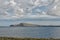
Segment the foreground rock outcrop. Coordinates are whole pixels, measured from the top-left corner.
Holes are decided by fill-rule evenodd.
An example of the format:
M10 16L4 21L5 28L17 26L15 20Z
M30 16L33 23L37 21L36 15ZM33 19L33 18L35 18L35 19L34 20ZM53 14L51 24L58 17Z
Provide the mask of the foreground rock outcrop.
M11 27L39 27L41 26L36 24L24 23L19 23L21 24L11 25L9 26Z

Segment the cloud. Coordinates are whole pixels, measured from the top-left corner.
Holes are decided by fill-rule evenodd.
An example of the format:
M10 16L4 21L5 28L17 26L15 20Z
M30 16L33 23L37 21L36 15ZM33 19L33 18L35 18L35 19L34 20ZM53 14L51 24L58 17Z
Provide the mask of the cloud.
M55 16L60 16L60 0L58 0L54 2L52 6L53 6L50 10L49 9L47 14Z
M53 0L24 0L24 1L23 0L0 0L0 18L8 18L8 19L11 18L12 19L12 18L20 18L23 17L24 18L24 17L29 17L28 15L30 15L30 17L37 17L37 15L41 15L42 13L43 15L45 14L45 15L47 14L47 15L53 15L54 16L54 15L57 15L60 16L60 12L59 11L60 10L60 6L59 6L60 3L59 0L56 1L56 0L54 1L54 3L52 3ZM53 4L51 5L51 3ZM53 6L52 6L53 5ZM50 9L49 9L50 8ZM57 13L57 14L56 14Z

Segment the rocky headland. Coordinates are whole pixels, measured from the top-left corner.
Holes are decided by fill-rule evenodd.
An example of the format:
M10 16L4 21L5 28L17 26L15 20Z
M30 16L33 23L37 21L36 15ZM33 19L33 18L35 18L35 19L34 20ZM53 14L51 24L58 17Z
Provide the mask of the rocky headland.
M29 23L19 23L21 24L10 25L10 27L60 27L60 25L41 25Z
M19 23L21 24L10 25L10 27L40 27L40 25L28 23Z

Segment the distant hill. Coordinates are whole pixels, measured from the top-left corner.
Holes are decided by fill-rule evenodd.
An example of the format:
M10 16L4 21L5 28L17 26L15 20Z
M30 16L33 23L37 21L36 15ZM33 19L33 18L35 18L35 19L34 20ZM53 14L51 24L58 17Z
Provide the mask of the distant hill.
M10 25L10 27L40 27L40 25L28 23L19 23L21 24Z
M60 27L60 25L41 25L29 23L19 23L21 24L10 25L10 27Z

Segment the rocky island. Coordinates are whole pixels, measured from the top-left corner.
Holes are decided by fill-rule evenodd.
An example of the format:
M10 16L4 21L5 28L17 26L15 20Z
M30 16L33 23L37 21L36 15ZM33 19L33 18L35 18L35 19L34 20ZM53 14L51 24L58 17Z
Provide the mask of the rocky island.
M28 23L19 23L21 24L10 25L10 27L40 27L40 25Z
M29 23L19 23L21 24L10 25L10 27L60 27L60 25L41 25Z

